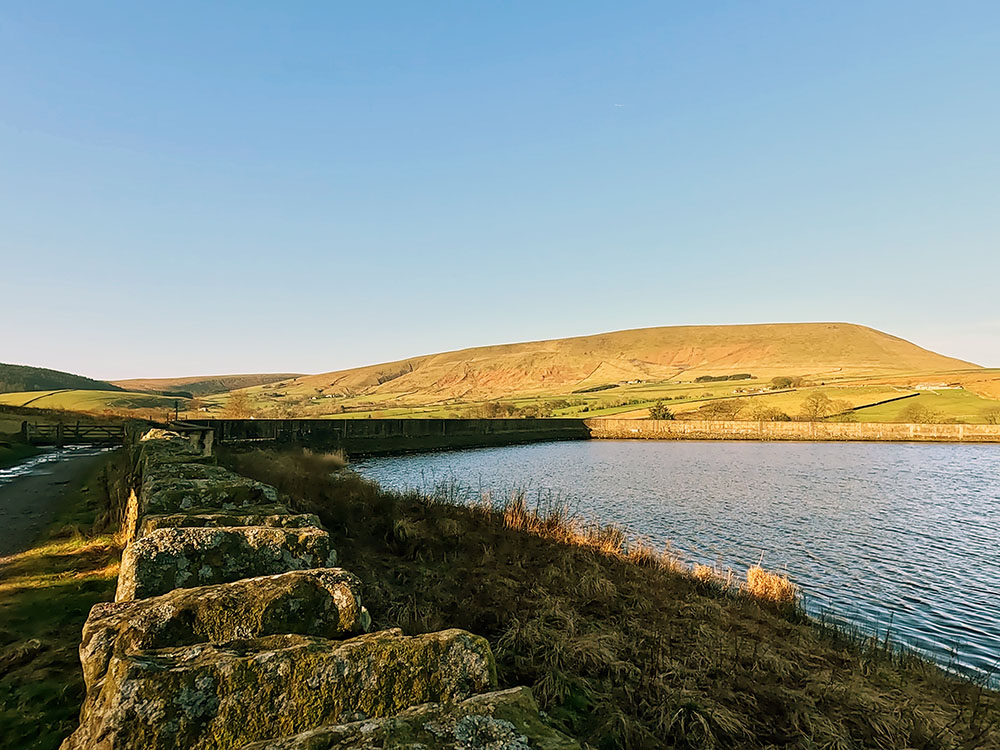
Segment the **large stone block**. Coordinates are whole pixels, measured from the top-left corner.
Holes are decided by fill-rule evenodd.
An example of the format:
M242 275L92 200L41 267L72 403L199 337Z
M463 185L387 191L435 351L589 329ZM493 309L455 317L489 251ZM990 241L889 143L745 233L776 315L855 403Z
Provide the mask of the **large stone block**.
M341 569L325 568L290 572L273 576L249 578L229 583L175 590L163 595L134 601L101 603L94 606L83 629L80 657L88 690L104 675L112 654L133 654L140 651L205 643L217 643L277 634L306 634L332 639L349 637L367 631L370 620L361 603L360 582L354 575Z
M495 664L486 640L457 629L406 638L393 629L338 642L301 636L273 636L221 645L197 645L112 657L99 690L91 690L84 705L79 729L63 744L63 750L97 749L201 750L237 748L256 740L296 734L316 727L369 717L388 717L416 704L460 701L495 687Z
M155 464L149 468L137 491L132 492L127 503L123 527L127 542L137 537L142 518L148 514L166 515L201 511L230 510L240 512L244 509L277 504L277 492L273 487L235 474L217 466L183 463Z
M335 566L336 556L326 532L316 528L289 529L252 526L216 528L160 528L134 541L123 551L115 601L126 601L164 594L176 588L187 588L235 581L242 578L277 574L295 570Z
M234 476L229 478L200 479L164 478L151 482L144 482L140 497L140 515L151 513L164 514L200 508L232 509L278 502L276 490L271 486L245 478Z
M132 457L134 464L141 475L151 466L168 463L199 461L207 458L188 439L178 433L156 428L137 435L132 431L127 432L126 447Z
M321 522L316 514L292 514L285 506L277 505L255 506L220 513L209 513L154 515L147 515L141 519L137 536L142 537L160 528L227 527L250 526L263 526L279 528L294 528L321 527Z
M427 750L580 750L579 742L542 722L537 704L528 688L520 687L475 696L462 702L449 704L432 703L414 707L390 718L361 721L319 728L288 737L252 743L241 750L370 750L374 748L397 750L420 748Z

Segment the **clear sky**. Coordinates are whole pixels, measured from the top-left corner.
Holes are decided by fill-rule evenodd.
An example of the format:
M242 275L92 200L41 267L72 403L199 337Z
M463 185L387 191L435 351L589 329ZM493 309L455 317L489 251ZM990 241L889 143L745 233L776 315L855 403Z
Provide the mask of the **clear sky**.
M104 378L265 371L319 372L455 348L657 325L845 320L870 325L947 354L1000 367L1000 2L990 1L668 2L72 2L0 4L0 361L40 365Z

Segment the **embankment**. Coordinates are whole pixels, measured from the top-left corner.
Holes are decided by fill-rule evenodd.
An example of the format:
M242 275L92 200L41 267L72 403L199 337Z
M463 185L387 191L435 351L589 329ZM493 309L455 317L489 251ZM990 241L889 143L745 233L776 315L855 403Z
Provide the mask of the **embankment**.
M1000 425L819 422L775 422L729 421L591 419L585 422L591 437L595 439L714 440L809 441L887 441L892 442L915 441L942 442L1000 442Z
M495 659L488 641L480 636L452 628L406 636L397 628L370 632L371 619L361 600L361 581L352 573L339 567L331 539L316 515L291 511L274 487L223 469L179 433L156 429L125 436L133 486L122 516L123 550L115 601L94 605L84 627L80 655L87 691L78 728L62 745L63 750L159 749L216 750L239 748L302 750L324 747L424 746L429 750L450 748L537 747L553 750L579 750L579 743L544 724L529 689L498 690Z
M584 421L577 419L219 419L187 421L187 424L213 428L216 442L229 445L263 443L292 444L321 449L340 449L353 456L403 453L408 452L492 446L545 441L587 439L590 435Z
M575 525L555 508L551 514L533 514L517 499L498 507L435 502L417 495L386 492L350 472L331 472L324 456L297 450L230 451L221 459L238 472L277 487L301 513L315 513L330 530L339 552L362 580L365 599L377 627L419 633L457 627L485 636L495 652L500 685L529 685L548 716L592 748L659 750L666 747L741 750L800 750L805 747L936 750L1000 746L1000 695L946 675L931 664L886 650L884 639L859 645L839 632L821 629L796 612L788 612L677 569L668 559L641 545L627 545L620 529ZM498 744L494 747L526 748L538 745Z

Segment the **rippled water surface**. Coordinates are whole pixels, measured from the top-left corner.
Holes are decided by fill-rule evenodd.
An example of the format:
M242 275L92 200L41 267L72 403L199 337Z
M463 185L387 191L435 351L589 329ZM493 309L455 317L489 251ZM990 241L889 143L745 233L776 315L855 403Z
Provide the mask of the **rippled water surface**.
M805 591L807 610L884 634L924 652L944 665L980 676L996 675L1000 661L1000 446L963 444L583 441L539 444L364 460L354 467L387 487L435 492L445 487L449 496L472 498L487 490L497 496L524 489L532 499L566 501L582 517L621 524L661 545L669 542L691 560L742 570L762 557L765 568L784 570Z

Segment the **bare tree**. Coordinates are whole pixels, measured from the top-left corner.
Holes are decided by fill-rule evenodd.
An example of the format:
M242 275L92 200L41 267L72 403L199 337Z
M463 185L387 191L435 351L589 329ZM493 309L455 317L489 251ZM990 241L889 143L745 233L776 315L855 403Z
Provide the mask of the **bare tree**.
M925 424L938 423L942 421L942 415L922 404L918 403L912 403L903 409L900 415L904 422Z
M245 391L232 391L223 412L226 417L236 419L246 419L251 418L257 415L257 411L250 400L246 392Z
M810 393L804 400L801 409L801 416L810 421L816 421L833 413L833 406L834 402L825 394L820 392Z
M709 420L734 420L746 407L747 403L745 399L739 398L724 398L708 402L699 408L699 415Z

